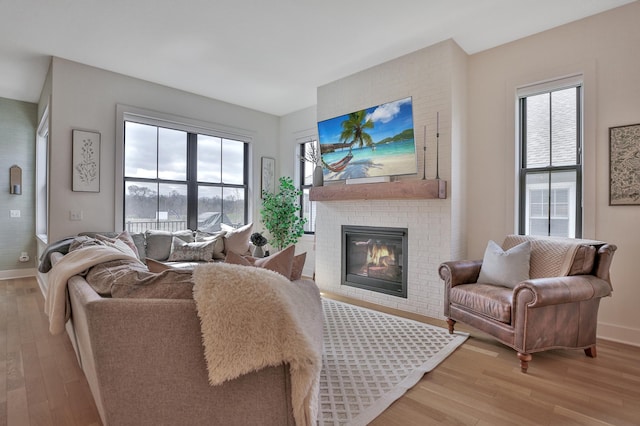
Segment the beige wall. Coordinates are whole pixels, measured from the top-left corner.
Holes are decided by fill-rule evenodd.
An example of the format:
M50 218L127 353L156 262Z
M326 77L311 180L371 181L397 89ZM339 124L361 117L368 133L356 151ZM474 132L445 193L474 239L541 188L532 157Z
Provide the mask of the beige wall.
M50 142L50 200L49 241L53 242L65 236L88 230L112 230L116 224L116 167L115 162L116 124L116 105L122 104L186 118L210 124L213 129L235 129L243 135L249 135L251 139L252 164L250 169L251 189L259 188L259 178L260 156L279 157L278 137L279 121L278 117L133 78L54 57L51 70L51 85L44 88L51 91ZM101 156L100 193L71 192L71 136L73 128L96 131L101 134ZM250 219L259 220L259 197L250 191ZM83 221L70 221L69 210L82 210ZM43 93L41 103L46 102L48 95Z
M519 86L578 73L584 74L584 143L585 236L615 243L619 249L615 256L612 269L613 297L603 300L600 311L598 335L602 337L640 344L640 315L637 308L640 298L636 266L640 250L640 206L608 206L608 178L608 127L640 122L640 3L635 3L471 56L469 60L469 119L467 149L468 165L467 188L469 212L467 220L468 236L468 252L471 257L481 258L488 239L500 240L515 230L515 118L515 90Z

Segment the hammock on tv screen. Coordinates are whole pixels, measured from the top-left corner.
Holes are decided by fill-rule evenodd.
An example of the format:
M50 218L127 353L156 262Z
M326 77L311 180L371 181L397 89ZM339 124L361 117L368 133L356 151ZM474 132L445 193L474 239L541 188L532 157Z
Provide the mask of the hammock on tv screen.
M324 167L332 171L333 172L340 172L344 170L350 161L353 157L353 154L350 152L349 154L340 160L336 162L329 164L327 164L323 159L322 162Z

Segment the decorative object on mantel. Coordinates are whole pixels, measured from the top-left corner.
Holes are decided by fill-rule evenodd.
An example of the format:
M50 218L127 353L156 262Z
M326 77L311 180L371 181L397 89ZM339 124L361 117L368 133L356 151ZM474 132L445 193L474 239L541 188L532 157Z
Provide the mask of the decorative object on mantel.
M640 124L609 127L610 151L610 194L609 205L640 205Z
M423 180L426 180L426 124L424 127L424 136L423 155Z
M304 144L304 154L299 156L301 160L308 162L314 165L314 169L312 175L312 184L314 187L319 186L323 186L324 178L323 173L323 169L319 149L314 141L310 141Z
M446 199L446 180L441 180L429 179L425 180L419 179L413 179L384 183L374 183L355 185L334 184L316 188L311 188L309 197L310 201L342 201L349 200L410 199Z
M297 242L304 232L304 225L306 222L306 218L301 218L299 213L300 209L299 201L301 192L294 184L290 177L283 176L279 180L279 189L278 193L273 193L263 192L263 206L260 212L264 226L268 230L271 237L271 245L277 250L281 250Z
M260 258L264 257L265 253L262 247L266 245L268 241L261 233L257 232L250 235L250 242L255 246L253 252L253 257Z
M100 192L100 133L96 132L79 130L73 130L72 135L72 190L76 192Z
M437 112L436 131L436 139L437 143L436 150L436 175L435 179L439 180L440 179L439 174L439 112Z
M22 195L22 170L18 165L14 165L10 167L10 194L17 195Z

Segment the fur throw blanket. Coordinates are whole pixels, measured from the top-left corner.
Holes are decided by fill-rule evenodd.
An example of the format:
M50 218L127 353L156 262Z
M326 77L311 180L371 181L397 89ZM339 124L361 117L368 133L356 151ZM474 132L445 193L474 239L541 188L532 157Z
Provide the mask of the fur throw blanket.
M230 264L219 263L199 265L194 269L194 297L201 324L203 342L210 384L216 385L259 369L288 363L291 377L293 415L297 425L315 425L318 406L319 381L322 364L322 337L323 319L321 299L318 288L313 281L307 280L290 281L281 275L266 269Z
M70 307L68 306L67 289L67 282L72 276L80 274L91 267L104 262L122 259L138 259L115 248L107 246L89 246L68 253L59 260L52 268L49 272L47 294L44 307L45 312L49 317L49 321L50 325L49 330L52 334L58 334L64 331L65 324L70 316Z

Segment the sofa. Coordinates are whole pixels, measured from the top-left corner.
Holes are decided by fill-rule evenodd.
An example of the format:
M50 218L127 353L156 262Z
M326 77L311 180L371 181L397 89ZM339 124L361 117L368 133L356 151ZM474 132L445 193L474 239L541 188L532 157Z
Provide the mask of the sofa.
M460 260L441 263L439 273L445 284L444 295L444 314L449 325L449 332L453 334L455 322L461 322L487 333L517 352L521 371L526 373L533 353L553 349L583 349L588 357L596 357L596 335L598 308L601 298L611 296L612 290L609 269L617 246L600 241L563 238L508 235L500 246L490 240L482 260Z
M112 425L296 425L292 398L291 368L287 363L261 368L215 386L210 385L200 320L194 298L114 297L99 295L86 278L92 273L90 268L89 272L71 276L67 282L70 317L64 327L70 338L80 366L85 374L103 424ZM312 280L302 279L291 282L296 285L317 288ZM53 270L65 255L55 251L51 256ZM321 336L321 310L320 306L319 332ZM169 270L166 272L189 273Z

